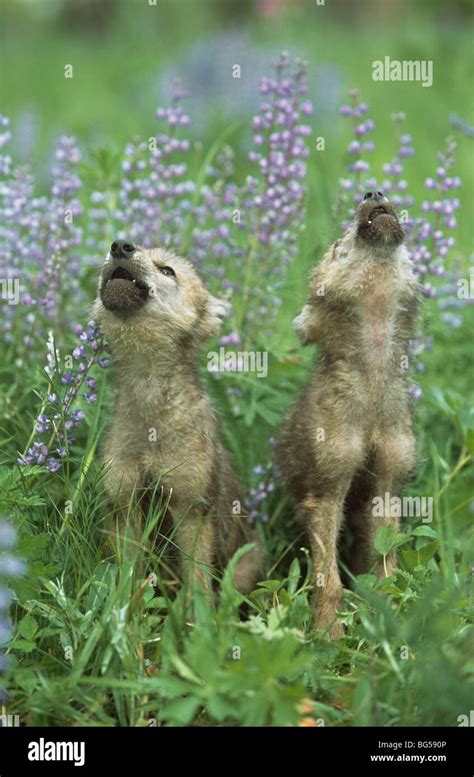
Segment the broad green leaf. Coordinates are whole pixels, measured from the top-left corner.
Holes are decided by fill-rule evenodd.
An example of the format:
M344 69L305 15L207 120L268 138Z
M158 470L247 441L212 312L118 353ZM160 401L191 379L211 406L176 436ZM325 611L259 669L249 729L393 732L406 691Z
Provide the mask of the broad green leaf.
M427 525L423 525L416 528L412 531L412 536L424 536L431 537L434 539L438 539L438 532L433 529Z
M356 581L357 585L366 588L370 590L376 585L377 579L376 575L372 574L362 574L357 576Z
M185 726L191 722L197 710L202 702L194 697L185 698L173 701L165 705L160 714L160 718L171 722L177 724Z
M23 637L27 640L33 640L34 637L38 630L38 624L35 618L29 615L27 615L19 622L18 627L18 634Z
M36 649L37 646L35 642L30 641L28 640L20 639L16 640L9 645L10 649L26 653L29 653Z
M408 541L409 539L408 535L399 533L390 525L383 525L378 531L374 541L374 548L380 555L385 556L389 554L392 550Z
M439 541L433 541L416 550L408 549L402 551L402 556L410 571L412 571L418 566L426 566L427 562L434 556L438 549L439 545Z

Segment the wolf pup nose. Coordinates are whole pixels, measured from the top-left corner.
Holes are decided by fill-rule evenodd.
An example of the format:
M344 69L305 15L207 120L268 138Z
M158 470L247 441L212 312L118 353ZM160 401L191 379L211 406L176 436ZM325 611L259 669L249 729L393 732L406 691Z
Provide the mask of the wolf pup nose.
M105 487L119 518L124 524L131 507L137 543L143 534L142 516L138 505L134 505L134 493L153 493L157 483L162 488L173 528L173 542L181 550L183 575L187 581L198 578L208 588L213 569L222 569L238 548L249 542L254 543L254 549L242 556L236 567L234 582L243 593L251 592L263 570L263 555L255 533L249 528L243 507L243 495L229 456L221 442L217 418L209 398L198 377L198 350L206 340L216 335L228 311L228 303L211 295L190 263L184 259L160 248L147 249L122 241L115 241L102 269L93 314L111 346L117 385L113 418L103 445L103 456L106 467Z
M297 516L306 528L312 551L316 626L328 629L331 638L341 637L344 629L335 616L342 603L342 587L337 560L338 537L344 521L351 530L350 568L354 574L366 573L374 562L377 576L384 576L384 567L372 558L374 538L381 525L389 524L397 528L397 518L388 512L382 518L374 515L374 499L399 493L415 463L415 441L412 428L408 373L408 342L415 329L419 290L403 240L403 233L392 205L380 192L368 192L357 210L353 223L343 238L335 242L312 273L307 302L293 324L303 344L318 343L320 350L319 362L301 396L286 418L276 446L276 460L288 489L297 503ZM384 561L389 576L397 566L393 551Z
M133 255L136 249L134 245L125 241L114 241L111 246L110 253L114 259L129 258Z

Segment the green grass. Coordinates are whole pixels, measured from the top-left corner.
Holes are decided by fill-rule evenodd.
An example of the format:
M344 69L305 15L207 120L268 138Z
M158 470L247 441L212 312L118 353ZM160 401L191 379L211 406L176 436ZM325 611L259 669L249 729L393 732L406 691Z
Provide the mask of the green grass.
M348 635L338 644L311 629L308 559L294 524L292 509L278 482L268 504L269 522L259 527L269 556L269 575L244 602L231 584L232 564L219 584L219 594L212 608L197 588L189 610L168 562L168 550L149 540L161 514L151 511L146 520L143 543L128 556L113 557L103 537L108 511L97 450L111 406L110 376L102 372L98 404L86 408L87 419L68 466L55 476L36 468L18 469L13 462L28 440L47 382L40 361L18 364L12 351L2 354L0 401L5 433L1 449L0 510L12 517L20 536L18 553L27 560L29 573L15 584L14 637L7 650L13 665L6 679L12 695L6 710L28 725L144 726L149 725L455 725L472 708L472 556L472 465L474 422L471 406L473 309L465 308L460 329L446 328L433 301L423 308L435 341L420 382L425 393L416 414L420 466L406 493L434 496L434 522L404 519L402 537L379 538L381 556L392 542L400 542L398 575L378 583L372 575L360 576L346 592L342 617ZM43 22L25 29L19 5L8 18L7 53L13 65L7 78L7 109L15 118L30 100L39 116L39 139L33 157L34 164L49 146L51 131L59 126L80 135L89 150L86 162L94 167L93 148L105 142L109 153L121 148L133 133L152 134L154 105L152 78L207 30L218 31L220 19L211 3L185 15L169 4L161 11L174 34L156 41L157 27L144 21L144 10L126 17L123 9L101 40L47 30ZM310 58L314 75L319 62L338 65L346 87L359 86L378 125L374 170L390 158L396 146L389 114L402 108L407 114L407 131L413 133L417 156L407 161L407 176L418 198L449 128L448 113L465 113L471 57L467 29L440 27L435 17L410 14L376 29L357 19L352 30L331 17L326 25L290 10L283 19L249 24L249 41L273 55L282 47ZM290 326L305 297L308 272L336 231L331 213L350 129L334 117L317 118L313 130L327 139L325 153L311 152L306 227L299 256L289 270L283 291L284 301L269 338L252 346L269 351L269 376L265 382L249 375L227 374L208 383L219 413L225 438L247 489L253 484L252 467L270 459L269 437L275 434L282 415L303 384L313 357L310 349L301 350ZM419 59L435 56L435 85L429 90L414 84L377 86L368 76L371 61L388 53L395 58L413 58L413 46ZM461 140L457 168L465 186L454 260L465 273L469 265L473 180L470 139ZM207 151L226 125L216 116L192 161L197 175ZM133 573L134 562L143 561L159 577L156 590ZM232 414L226 388L242 389L241 413ZM66 84L60 71L67 62L77 63L75 80ZM131 39L140 33L140 47L121 48L126 29ZM92 301L95 280L90 273L82 281ZM245 147L245 130L237 129L231 140ZM243 178L247 169L243 155L238 157L238 175ZM64 353L74 341L66 336ZM29 54L17 46L19 36Z

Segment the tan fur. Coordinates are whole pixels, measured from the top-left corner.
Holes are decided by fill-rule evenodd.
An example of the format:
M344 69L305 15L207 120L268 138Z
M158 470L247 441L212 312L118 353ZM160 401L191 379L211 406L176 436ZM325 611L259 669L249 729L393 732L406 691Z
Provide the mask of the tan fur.
M112 410L112 420L103 445L103 458L107 468L105 485L112 503L118 508L127 509L136 488L151 487L160 479L175 529L173 539L181 551L183 574L187 581L194 577L209 585L209 576L216 565L221 569L236 550L247 542L254 542L256 547L241 559L236 569L235 584L244 594L252 590L262 570L262 552L255 534L248 526L243 511L243 495L228 454L220 440L217 418L209 398L198 378L196 351L204 341L217 333L228 307L226 302L215 298L207 290L189 262L160 248L148 250L138 247L132 259L123 263L148 289L148 299L131 315L119 315L103 306L101 288L110 274L115 261L109 256L105 262L93 315L111 345L117 386L117 393ZM163 265L173 269L177 277L167 277L159 271ZM142 529L139 511L135 511L138 535ZM235 515L235 502L242 506L242 516ZM150 441L150 432L156 430L156 441Z
M388 493L397 495L415 464L415 442L412 429L407 369L402 366L402 357L407 355L407 342L413 331L416 318L418 288L407 252L397 231L398 220L386 216L378 223L375 237L368 204L364 202L347 234L332 246L311 274L308 301L293 324L303 344L319 343L320 349L318 363L303 393L288 414L276 447L276 458L289 492L297 502L298 516L306 525L312 550L315 598L315 621L319 627L328 628L331 639L341 637L344 629L334 618L342 602L342 586L337 563L337 543L345 515L353 533L351 556L352 571L356 574L368 571L372 558L373 538L384 521L397 526L396 518L375 518L372 513L372 498ZM396 566L396 556L392 552L387 565L389 575ZM371 230L369 241L361 236L361 223ZM383 567L376 563L376 573L383 576ZM388 213L394 212L385 199Z

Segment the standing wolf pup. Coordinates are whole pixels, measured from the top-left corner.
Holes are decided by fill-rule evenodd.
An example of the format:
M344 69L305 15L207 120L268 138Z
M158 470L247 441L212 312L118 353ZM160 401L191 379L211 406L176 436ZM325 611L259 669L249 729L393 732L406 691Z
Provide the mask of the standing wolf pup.
M221 569L238 548L248 542L255 542L254 548L240 559L236 567L235 586L244 593L252 590L262 570L262 553L255 534L236 512L243 503L242 493L228 454L220 440L217 419L209 398L197 377L196 350L206 340L216 334L227 311L227 303L211 296L189 262L161 248L147 250L123 241L114 241L103 268L93 315L111 346L118 390L113 409L113 418L106 437L103 453L107 468L105 486L114 507L127 511L136 489L153 488L161 476L160 484L169 498L168 509L175 527L173 538L181 553L183 577L187 580L198 578L208 587L210 574L215 564ZM137 508L135 515L137 537L141 534L140 512Z
M337 563L337 542L344 516L352 532L351 567L354 574L366 573L370 566L374 538L380 526L387 523L397 528L397 519L389 515L377 519L373 514L373 498L388 493L397 495L415 464L415 442L411 419L407 356L408 341L415 328L419 291L407 250L403 244L403 232L393 207L380 192L368 192L359 206L353 223L343 238L335 242L312 273L308 300L293 325L303 344L320 343L320 355L318 364L302 394L288 414L276 447L276 459L287 487L297 504L298 517L306 526L312 550L316 626L329 629L330 638L339 638L344 634L342 625L336 621L336 612L342 602L342 586ZM396 555L393 551L385 562L390 575L396 566ZM383 566L377 562L375 570L380 578L384 573Z

